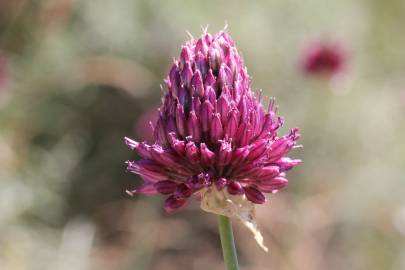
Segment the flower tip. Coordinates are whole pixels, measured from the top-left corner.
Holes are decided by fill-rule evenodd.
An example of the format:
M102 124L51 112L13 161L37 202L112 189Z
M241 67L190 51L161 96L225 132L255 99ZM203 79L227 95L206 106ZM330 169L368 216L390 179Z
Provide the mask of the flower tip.
M124 137L124 143L132 150L134 150L137 146L138 148L139 143L133 140L128 137Z
M297 145L295 145L294 144L293 149L302 148L303 148L303 145L301 144Z
M133 197L134 195L135 194L131 191L130 190L126 190L126 192L129 196Z
M296 127L292 129L291 130L288 135L288 136L292 141L296 141L300 139L301 135L300 133L300 129L297 127Z

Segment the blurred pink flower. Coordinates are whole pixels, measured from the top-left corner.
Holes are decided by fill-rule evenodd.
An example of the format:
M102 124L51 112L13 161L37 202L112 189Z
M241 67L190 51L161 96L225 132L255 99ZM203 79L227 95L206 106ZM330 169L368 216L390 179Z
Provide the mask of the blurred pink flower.
M6 88L9 82L9 70L7 55L0 50L0 91Z
M400 100L403 106L404 104L405 106L405 89L403 89L400 93Z
M250 90L251 83L242 59L238 53L233 40L226 32L222 31L213 36L205 34L196 40L192 39L183 46L179 59L175 61L165 82L167 89L154 130L155 143L151 145L125 138L126 143L130 149L135 150L143 159L139 161L127 161L127 170L141 176L145 182L141 187L128 192L129 194L142 193L147 195L162 194L168 196L165 203L165 210L170 213L184 206L190 196L202 192L210 195L204 210L218 212L214 208L221 208L229 199L225 199L217 206L208 205L217 203L220 195L235 199L239 208L244 202L263 204L266 200L264 193L273 193L287 185L286 172L302 161L284 157L295 145L300 136L297 128L292 129L287 135L279 137L276 132L283 123L282 118L277 116L275 102L272 98L266 111L261 104L261 93L255 94Z
M309 46L304 52L302 66L304 72L310 75L321 75L332 76L337 74L341 72L344 68L346 64L347 60L347 55L341 46L341 45L335 42L321 41L316 41Z

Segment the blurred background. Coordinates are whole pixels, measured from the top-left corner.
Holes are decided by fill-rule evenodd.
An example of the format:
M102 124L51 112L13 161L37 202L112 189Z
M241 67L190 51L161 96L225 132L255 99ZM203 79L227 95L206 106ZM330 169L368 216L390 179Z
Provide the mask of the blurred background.
M401 0L321 1L212 1L96 0L0 0L0 269L20 270L150 269L154 270L191 269L224 269L215 216L199 210L197 201L175 215L168 215L163 210L163 197L127 196L125 190L139 185L142 181L136 176L125 172L124 160L138 158L122 144L125 136L147 141L151 136L148 122L154 119L162 91L160 87L174 56L178 56L181 46L189 37L186 30L196 37L202 33L201 26L209 25L209 32L214 33L228 24L228 29L244 58L255 89L263 89L266 96L275 96L286 121L282 133L296 126L301 127L303 148L293 151L290 156L303 159L304 163L289 174L290 185L270 199L268 203L257 208L258 222L270 251L266 254L258 247L248 230L234 222L241 269L315 270L320 269L405 269L405 141L405 34L405 2ZM324 42L339 46L341 69L326 71L305 68L311 50Z

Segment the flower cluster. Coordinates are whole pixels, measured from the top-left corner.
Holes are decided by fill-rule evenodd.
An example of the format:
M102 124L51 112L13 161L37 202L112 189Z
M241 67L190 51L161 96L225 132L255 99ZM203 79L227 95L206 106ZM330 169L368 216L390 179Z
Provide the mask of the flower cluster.
M166 195L165 210L170 213L182 207L192 195L213 189L224 192L232 196L242 197L255 204L263 204L266 200L264 193L273 193L287 185L286 172L302 161L288 158L286 154L293 148L300 135L297 128L291 130L287 135L278 136L277 131L284 121L276 115L276 106L272 98L266 110L261 103L261 92L254 94L251 90L249 77L242 58L238 53L234 42L226 32L222 31L213 36L205 32L198 40L191 39L182 48L179 59L174 62L165 81L167 89L159 113L159 118L154 127L155 143L137 142L128 138L124 139L129 148L136 151L142 159L138 161L127 161L127 170L143 177L144 185L127 193L143 193L148 195L161 194Z

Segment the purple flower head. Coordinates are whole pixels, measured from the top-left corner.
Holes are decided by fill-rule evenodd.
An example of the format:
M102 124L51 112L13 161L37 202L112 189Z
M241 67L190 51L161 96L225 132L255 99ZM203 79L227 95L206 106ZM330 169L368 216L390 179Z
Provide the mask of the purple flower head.
M345 52L342 47L338 44L329 42L321 41L317 41L310 45L310 47L304 52L303 63L303 70L308 74L315 74L331 76L337 74L343 70L346 63L347 57Z
M204 34L197 40L193 39L187 42L181 49L180 57L173 64L165 81L167 90L163 98L163 103L159 111L159 117L154 127L154 135L155 143L151 145L125 138L125 142L131 150L135 150L143 158L138 161L127 161L127 170L143 177L144 184L128 194L141 193L148 195L161 194L167 196L165 210L171 213L184 206L190 197L195 194L204 195L208 191L221 192L230 198L242 199L252 204L263 204L266 200L265 193L274 193L287 185L285 172L299 164L301 160L291 159L286 156L295 145L300 136L297 128L292 129L287 135L279 136L276 131L283 123L283 119L277 116L275 102L271 99L267 110L261 105L261 92L256 94L251 91L249 77L242 58L238 53L234 42L226 32L222 31L214 35Z

